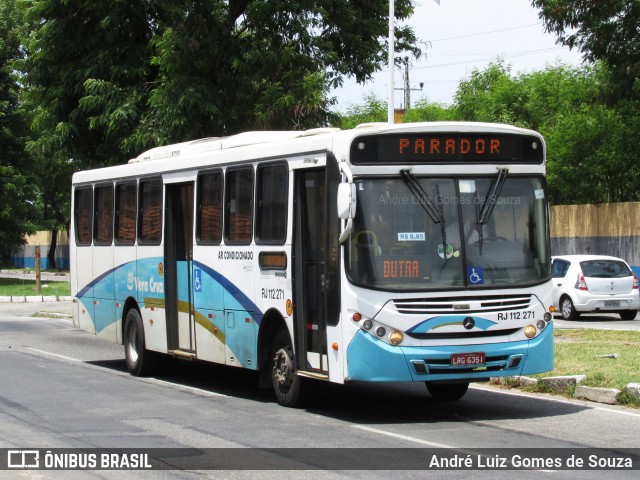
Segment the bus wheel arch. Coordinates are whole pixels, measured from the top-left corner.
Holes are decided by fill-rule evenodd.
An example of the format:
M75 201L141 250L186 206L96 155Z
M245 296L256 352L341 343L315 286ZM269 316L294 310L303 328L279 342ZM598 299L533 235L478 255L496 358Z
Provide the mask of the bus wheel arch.
M134 376L150 376L157 372L161 359L160 355L156 352L146 349L146 345L144 327L141 314L138 307L135 303L124 310L123 334L123 342L125 350L125 357L128 371Z
M281 329L286 329L286 324L284 319L280 313L274 309L269 309L263 316L258 334L258 368L260 372L260 387L267 388L271 387L271 382L272 348L276 336Z

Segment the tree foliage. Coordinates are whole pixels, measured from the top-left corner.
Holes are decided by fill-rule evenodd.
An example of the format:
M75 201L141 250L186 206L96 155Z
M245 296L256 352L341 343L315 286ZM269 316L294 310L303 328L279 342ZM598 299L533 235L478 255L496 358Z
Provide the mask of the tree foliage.
M540 16L548 31L558 35L558 42L571 48L576 48L583 54L583 58L589 62L604 61L610 67L615 81L611 92L615 99L640 96L640 31L637 26L640 22L640 2L635 0L532 0L532 5L540 9Z
M499 59L483 70L474 70L467 79L460 82L452 105L448 106L422 101L405 113L404 122L419 121L458 120L505 123L540 131L545 137L547 145L547 166L549 195L552 203L563 204L640 201L640 166L637 161L637 145L635 141L640 131L640 102L630 99L611 105L603 100L613 81L611 72L605 63L575 67L562 64L550 65L542 71L513 75L510 67ZM341 124L348 127L366 121L384 121L385 104L370 95L363 105L350 108Z
M28 44L30 56L24 66L29 85L29 98L37 112L36 125L41 133L36 148L42 153L55 151L71 159L79 168L123 162L150 146L201 137L226 135L249 129L299 129L324 125L331 119L329 88L340 84L345 76L354 76L359 82L368 79L385 61L388 3L382 0L160 0L152 3L145 0L94 2L87 0L24 0L33 30ZM397 28L398 48L417 53L415 37L411 29ZM401 21L413 12L412 0L396 0L396 15Z
M30 160L23 149L28 137L28 119L19 99L19 85L11 64L22 55L18 35L19 13L13 0L4 0L0 5L0 264L7 261L14 249L22 244L24 235L35 231L35 210L33 206L35 194Z

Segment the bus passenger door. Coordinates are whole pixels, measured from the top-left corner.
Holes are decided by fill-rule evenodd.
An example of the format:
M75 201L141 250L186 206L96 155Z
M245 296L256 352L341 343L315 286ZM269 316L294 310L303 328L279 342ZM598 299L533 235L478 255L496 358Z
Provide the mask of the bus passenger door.
M326 329L327 323L328 279L326 269L327 253L326 182L324 169L305 170L296 171L295 182L295 201L293 250L294 302L294 343L296 347L297 369L322 375L328 374Z
M192 288L198 288L198 285L192 286L193 233L194 182L174 184L166 184L165 192L165 300L167 331L167 345L168 351L184 356L195 356L196 351L193 300L193 293Z

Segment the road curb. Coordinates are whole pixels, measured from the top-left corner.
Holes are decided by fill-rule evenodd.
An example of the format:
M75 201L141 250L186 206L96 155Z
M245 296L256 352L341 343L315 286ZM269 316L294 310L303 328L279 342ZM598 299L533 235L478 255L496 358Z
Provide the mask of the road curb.
M538 385L542 386L544 390L549 393L563 395L568 395L574 398L612 405L622 404L620 400L623 395L627 398L640 403L640 383L631 383L626 385L622 390L609 388L593 387L586 386L581 384L587 379L587 375L574 375L572 376L566 376L546 377L539 379L523 376L501 377L496 377L491 379L492 384L510 387L524 387Z
M0 303L30 303L53 302L61 302L72 301L72 296L61 296L43 295L41 296L0 296Z

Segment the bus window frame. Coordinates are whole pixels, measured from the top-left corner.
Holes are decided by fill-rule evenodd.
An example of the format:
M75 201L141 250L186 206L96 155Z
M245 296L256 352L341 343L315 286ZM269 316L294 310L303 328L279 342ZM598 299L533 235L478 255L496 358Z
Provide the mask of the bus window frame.
M255 243L258 245L283 245L286 243L288 228L289 189L290 188L289 169L289 165L286 160L278 160L259 163L256 169L254 181L255 200L254 201L254 231ZM263 240L259 234L263 219L261 214L262 208L261 202L262 200L263 185L259 181L260 171L269 168L284 167L285 173L285 195L283 209L283 213L285 217L284 225L281 238L275 239Z
M220 168L214 168L216 169L211 169L199 171L196 180L196 224L196 244L201 245L220 245L224 236L225 208L225 172ZM220 176L220 186L221 190L220 197L220 213L221 217L220 224L219 235L218 240L206 240L201 237L202 213L202 195L203 189L201 183L201 178L206 175L216 174L217 172Z
M134 246L137 240L138 224L138 182L136 178L135 180L130 180L115 182L114 197L114 246ZM133 186L135 190L134 195L135 200L134 211L134 235L132 241L122 241L118 234L119 220L121 216L119 209L119 203L118 203L121 186Z
M143 177L138 180L137 203L137 244L145 246L155 246L162 245L164 220L164 183L161 176L155 176L151 177ZM142 210L143 208L143 204L142 200L143 192L142 183L151 183L153 182L159 182L160 186L160 222L158 239L146 240L142 238L143 228L142 230L143 214Z
M93 212L94 208L93 204L94 200L93 195L93 185L86 185L82 186L76 186L74 190L74 221L75 241L77 246L91 246L93 237L93 228L94 216ZM88 207L89 214L88 216L90 223L88 227L89 235L89 241L87 242L80 241L80 230L78 227L79 210L78 197L78 191L86 191L87 189L90 193L89 197L92 203Z
M113 181L108 183L95 184L93 190L93 211L94 215L93 224L93 246L109 246L113 245L114 239L115 202L115 189ZM110 239L108 242L99 240L98 236L99 218L98 210L100 206L97 201L98 199L98 191L107 188L111 188L112 195L111 202L111 218Z
M223 234L224 244L229 245L247 246L252 244L254 233L255 222L254 218L255 202L255 170L253 164L237 166L226 168L225 174L224 191ZM229 235L231 228L231 221L233 217L230 212L230 205L231 199L230 195L234 194L229 187L229 173L248 171L251 175L251 188L250 211L248 216L251 221L250 235L248 239L236 240L230 239ZM234 196L234 200L238 200Z

